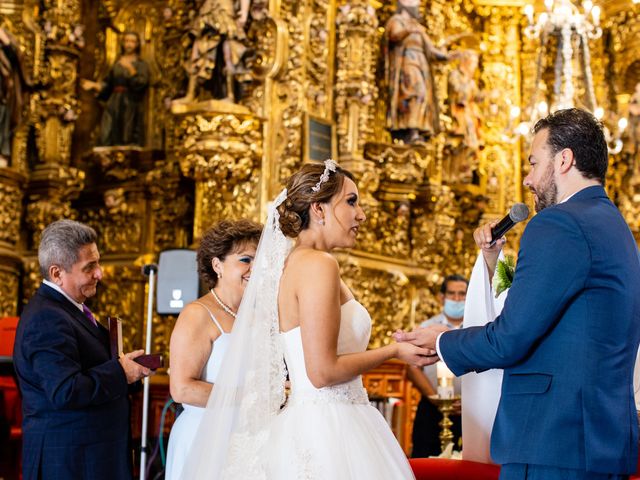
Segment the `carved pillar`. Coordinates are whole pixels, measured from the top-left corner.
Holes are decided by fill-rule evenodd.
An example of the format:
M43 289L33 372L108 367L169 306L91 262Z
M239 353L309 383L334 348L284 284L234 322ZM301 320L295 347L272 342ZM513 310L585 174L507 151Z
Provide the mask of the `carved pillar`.
M338 33L336 85L336 110L339 156L341 163L364 160L364 144L372 139L374 115L374 101L378 94L375 76L379 40L377 30L378 22L374 8L370 6L366 0L355 0L342 5L337 16Z
M360 245L367 245L366 250L380 254L383 250L377 228L384 223L379 201L375 196L380 184L380 171L375 161L364 154L366 142L372 140L375 102L377 91L375 76L378 39L378 21L375 10L366 0L357 0L340 5L336 19L337 29L335 106L337 127L338 147L338 155L340 164L354 173L359 180L359 185L362 205L369 214L369 219L362 232Z
M187 248L191 243L192 233L193 205L192 185L184 185L185 181L180 172L180 166L177 161L157 162L154 169L146 174L145 183L150 195L150 210L152 219L151 230L149 236L154 254L170 248L182 247Z
M491 216L500 217L512 204L522 200L521 153L520 142L510 143L504 139L504 132L513 126L509 124L511 106L521 106L520 88L521 82L521 47L519 27L522 16L522 2L518 0L511 2L484 0L476 0L477 11L484 19L483 41L487 48L482 55L482 78L484 85L491 85L489 111L485 115L484 131L486 148L482 151L479 169L481 190L489 197L489 211ZM535 63L525 62L526 69Z
M637 40L640 34L640 10L637 6L631 10L621 5L608 5L606 9L603 42L607 48L600 59L592 49L592 64L595 86L597 72L602 68L606 69L606 82L599 82L609 87L608 103L612 108L606 108L607 103L603 103L609 115L609 125L611 129L613 121L622 116L632 120L629 114L629 103L635 91L635 86L640 80L640 51ZM633 127L628 127L623 135L623 150L618 154L610 157L610 163L607 175L607 193L620 210L639 244L640 242L640 149L637 142L640 141ZM597 91L598 102L602 101Z
M265 119L264 130L264 151L261 170L263 177L261 188L261 218L265 218L267 202L273 199L281 189L287 178L298 169L302 161L302 136L304 93L305 72L304 63L305 40L304 35L304 10L298 0L269 0L269 14L259 21L256 39L264 68L264 94L260 105Z
M22 211L23 188L25 181L25 177L11 168L0 168L0 306L0 316L15 316L18 312L19 279L21 272L21 259L16 250L19 244L20 236L20 226Z
M80 22L80 0L66 0L62 1L46 0L43 4L42 17L43 33L45 40L45 66L39 80L47 87L36 95L37 111L35 126L38 161L31 175L28 190L27 226L32 236L29 248L36 248L42 228L52 221L62 217L73 217L74 213L71 208L71 202L83 187L84 172L69 166L71 139L74 128L74 121L77 117L76 76L79 50L84 44Z
M218 220L245 217L255 219L259 216L260 200L259 196L260 162L262 155L262 122L242 106L212 100L189 105L172 106L172 112L180 117L175 131L176 143L176 154L183 174L195 180L194 240L199 238L206 229Z

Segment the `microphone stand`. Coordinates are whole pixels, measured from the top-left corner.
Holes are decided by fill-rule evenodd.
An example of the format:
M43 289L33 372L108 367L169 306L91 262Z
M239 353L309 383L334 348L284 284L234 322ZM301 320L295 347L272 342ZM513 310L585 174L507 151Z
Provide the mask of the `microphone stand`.
M142 269L143 274L149 277L148 286L147 311L146 324L146 331L145 354L151 354L151 344L153 309L154 287L155 274L158 268L156 264L145 264ZM141 437L140 477L140 480L146 480L147 437L148 417L149 389L149 377L145 377L143 381L143 403Z

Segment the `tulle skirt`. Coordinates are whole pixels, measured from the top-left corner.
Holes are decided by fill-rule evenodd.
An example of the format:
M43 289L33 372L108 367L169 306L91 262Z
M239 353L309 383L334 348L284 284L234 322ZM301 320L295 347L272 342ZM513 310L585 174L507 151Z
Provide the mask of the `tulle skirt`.
M277 417L272 427L270 439L263 452L263 460L267 467L267 478L271 480L305 479L314 480L402 480L415 478L405 455L380 412L368 403L320 402L294 402L287 405Z

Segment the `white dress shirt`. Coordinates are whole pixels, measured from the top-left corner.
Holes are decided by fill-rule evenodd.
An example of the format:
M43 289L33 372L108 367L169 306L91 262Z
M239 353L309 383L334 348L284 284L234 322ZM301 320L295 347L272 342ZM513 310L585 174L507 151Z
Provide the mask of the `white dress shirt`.
M46 285L52 288L60 293L65 297L82 312L84 313L83 304L78 302L73 299L60 287L56 284L48 280L44 279L43 282Z

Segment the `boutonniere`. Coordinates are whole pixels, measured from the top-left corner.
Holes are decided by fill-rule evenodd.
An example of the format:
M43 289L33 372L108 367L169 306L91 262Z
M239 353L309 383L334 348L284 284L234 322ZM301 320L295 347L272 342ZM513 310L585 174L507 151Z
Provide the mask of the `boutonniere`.
M499 260L497 263L492 282L496 298L504 291L510 288L512 284L515 270L515 261L513 257L507 254L503 260Z

